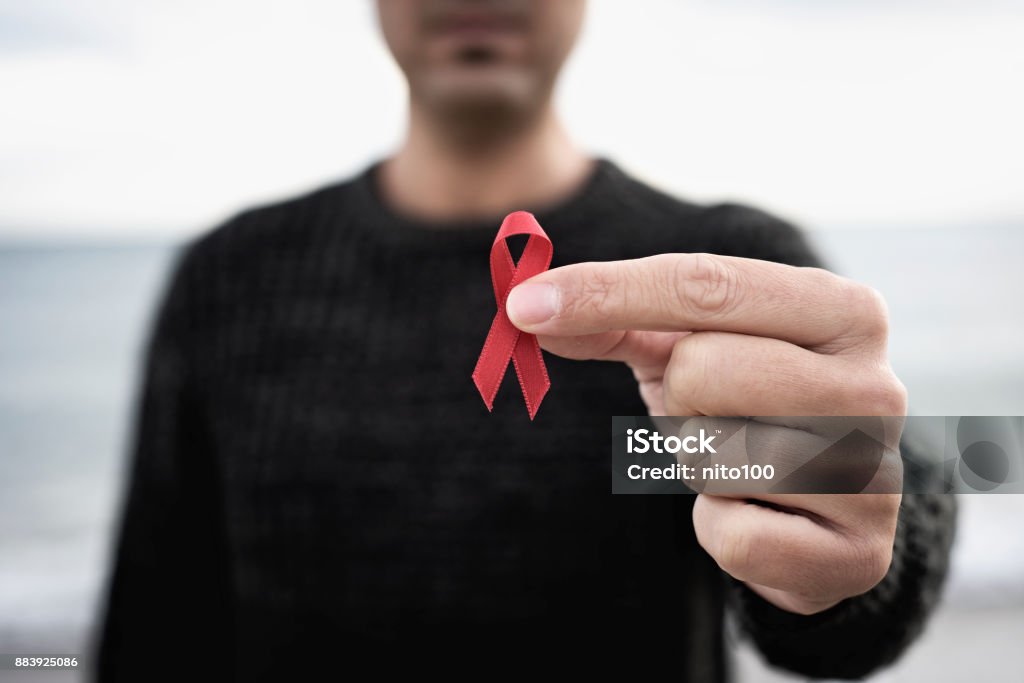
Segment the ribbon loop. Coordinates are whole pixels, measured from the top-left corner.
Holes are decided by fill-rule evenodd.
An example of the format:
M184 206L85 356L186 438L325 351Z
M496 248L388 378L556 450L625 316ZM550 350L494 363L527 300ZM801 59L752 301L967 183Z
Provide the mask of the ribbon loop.
M540 404L550 387L550 382L536 335L522 332L511 323L506 311L506 300L511 289L520 283L548 269L553 253L551 241L532 214L524 211L517 211L506 216L492 245L490 256L490 268L497 310L472 376L474 382L489 411L493 411L493 402L511 359L514 366L530 418L534 419ZM528 235L528 240L518 262L514 262L506 240L513 235Z

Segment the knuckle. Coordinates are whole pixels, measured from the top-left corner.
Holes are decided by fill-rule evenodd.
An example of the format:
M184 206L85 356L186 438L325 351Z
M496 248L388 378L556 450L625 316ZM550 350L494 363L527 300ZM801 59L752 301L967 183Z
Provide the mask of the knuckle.
M697 253L676 260L671 274L680 305L685 310L701 317L725 315L735 304L737 285L737 272L722 259L711 254Z
M907 388L899 378L889 371L888 375L890 386L890 390L887 395L888 406L886 406L889 410L886 415L902 416L907 414L909 397Z
M854 573L852 577L851 587L857 594L869 591L884 579L888 572L892 563L893 551L892 538L880 534L875 538L858 544L851 566Z
M889 312L884 296L875 288L847 280L847 299L854 315L855 322L858 335L873 340L884 340L888 338L889 330Z
M677 341L673 347L665 376L665 391L667 403L678 406L684 406L686 397L705 394L710 378L714 376L714 357L707 333L692 333Z
M857 396L854 397L856 404L862 406L861 411L863 415L884 416L902 416L906 414L908 405L908 393L905 386L890 369L886 368L878 372L860 373L856 388Z
M742 526L737 525L722 529L714 542L713 557L722 570L736 578L741 579L748 574L754 559L754 537Z

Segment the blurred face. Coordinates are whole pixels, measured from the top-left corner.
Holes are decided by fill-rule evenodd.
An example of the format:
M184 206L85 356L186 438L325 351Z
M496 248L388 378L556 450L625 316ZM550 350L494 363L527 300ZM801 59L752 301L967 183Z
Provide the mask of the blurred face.
M408 81L412 97L420 105L436 112L457 115L459 111L488 110L527 112L538 108L547 102L562 64L570 52L581 26L585 0L378 0L378 16L385 40Z

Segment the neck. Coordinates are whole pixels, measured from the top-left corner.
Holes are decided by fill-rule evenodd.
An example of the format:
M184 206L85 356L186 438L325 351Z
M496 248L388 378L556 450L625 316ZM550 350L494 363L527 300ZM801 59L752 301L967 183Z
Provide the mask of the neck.
M573 145L550 106L531 119L496 131L467 135L465 127L443 125L414 105L410 109L410 121L406 139L397 153L382 165L380 176L381 190L386 200L403 213L425 219L439 221L493 217L519 209L541 208L569 196L585 181L593 162Z

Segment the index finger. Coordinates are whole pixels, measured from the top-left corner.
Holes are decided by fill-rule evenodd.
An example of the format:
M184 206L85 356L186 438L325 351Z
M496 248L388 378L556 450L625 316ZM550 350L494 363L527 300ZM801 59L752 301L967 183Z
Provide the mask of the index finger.
M630 260L578 263L545 271L512 289L505 305L512 324L529 333L557 336L575 336L618 330L716 330L776 338L809 347L824 346L847 336L883 335L886 317L883 300L873 290L819 268L797 267L754 259L705 254L671 253Z

